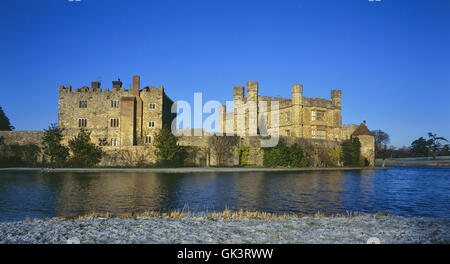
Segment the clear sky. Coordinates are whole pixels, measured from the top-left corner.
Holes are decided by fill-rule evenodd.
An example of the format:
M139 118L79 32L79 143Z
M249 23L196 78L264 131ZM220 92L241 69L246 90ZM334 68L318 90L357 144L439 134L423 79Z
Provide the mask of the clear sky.
M66 0L3 0L0 10L0 104L17 130L40 130L57 121L58 85L89 86L91 81L102 81L102 88L111 87L111 81L120 77L126 88L130 87L133 75L141 75L141 87L152 85L163 85L171 99L193 101L193 92L203 92L203 100L232 100L232 86L242 85L251 80L259 80L261 96L291 97L291 84L300 83L304 84L304 96L330 98L331 89L342 89L343 124L367 122L369 129L382 129L391 135L391 144L400 147L431 131L450 139L450 0L383 0L379 2L364 0L297 0L293 1L231 0L188 1L84 0L73 2Z

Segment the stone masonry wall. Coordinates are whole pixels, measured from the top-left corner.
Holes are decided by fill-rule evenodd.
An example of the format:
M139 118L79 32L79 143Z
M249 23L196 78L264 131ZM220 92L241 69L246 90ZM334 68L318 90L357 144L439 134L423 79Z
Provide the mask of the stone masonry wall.
M369 162L370 166L374 166L375 164L375 143L374 136L364 135L360 135L356 137L360 138L359 139L361 144L361 155L366 158Z
M44 135L44 131L0 131L0 137L4 137L4 143L9 145L16 144L22 145L31 144L35 144L39 146L41 146L41 142Z

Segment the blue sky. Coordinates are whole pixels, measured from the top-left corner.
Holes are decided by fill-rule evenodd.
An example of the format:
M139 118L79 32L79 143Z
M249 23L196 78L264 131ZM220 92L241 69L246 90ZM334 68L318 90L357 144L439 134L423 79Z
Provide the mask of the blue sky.
M254 79L260 82L260 95L290 97L292 83L304 84L304 96L329 98L331 89L343 89L343 124L367 122L369 129L382 129L391 135L391 144L400 147L431 131L450 139L450 0L383 0L379 2L360 0L232 1L195 1L82 0L78 2L63 0L3 0L0 12L0 83L1 87L0 104L17 130L40 130L57 121L57 85L69 84L76 88L100 80L103 88L111 86L111 81L120 77L127 89L130 85L133 75L141 75L141 87L149 85L163 85L171 99L193 101L193 92L203 92L203 100L232 100L232 87Z

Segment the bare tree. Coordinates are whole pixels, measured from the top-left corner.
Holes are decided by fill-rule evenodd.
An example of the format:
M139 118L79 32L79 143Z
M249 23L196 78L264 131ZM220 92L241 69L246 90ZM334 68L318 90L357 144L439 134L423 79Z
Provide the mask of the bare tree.
M427 142L427 144L434 160L439 152L443 147L443 146L442 142L444 141L448 142L448 140L446 138L442 137L438 137L437 134L434 134L430 132L428 133L429 139Z
M238 137L236 136L220 136L214 135L209 138L209 144L212 151L216 156L217 160L217 165L219 166L223 166L224 162L233 154L233 150L238 143Z
M377 157L383 156L384 150L386 146L390 141L390 136L385 132L381 130L374 130L370 132L374 135L375 143L375 152Z
M150 155L147 154L149 153L143 152L137 152L125 149L118 152L119 156L126 166L130 166L131 167L136 166L140 167L148 165L148 161L150 160Z
M382 167L385 167L385 161L388 156L389 156L392 151L392 148L388 148L386 144L384 144L383 148L379 150L379 155L381 158L383 162L382 163Z

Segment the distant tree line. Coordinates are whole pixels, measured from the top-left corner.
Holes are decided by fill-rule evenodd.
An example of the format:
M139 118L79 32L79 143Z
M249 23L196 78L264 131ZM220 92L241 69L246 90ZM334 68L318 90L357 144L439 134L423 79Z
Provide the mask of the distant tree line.
M433 157L434 160L438 156L450 156L450 144L444 144L449 141L445 138L437 135L430 132L428 134L428 138L421 137L413 141L410 146L406 146L399 148L392 146L388 146L390 139L389 135L385 132L381 130L370 131L375 135L375 145L376 157L381 159L392 158L422 157Z

